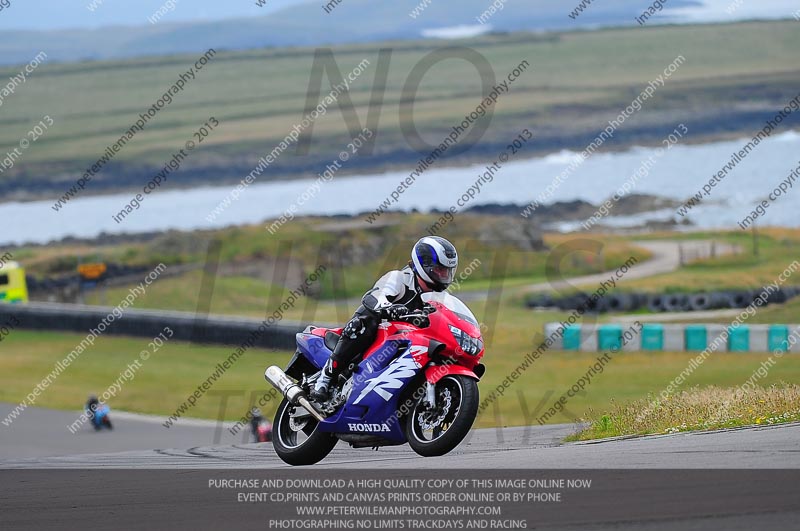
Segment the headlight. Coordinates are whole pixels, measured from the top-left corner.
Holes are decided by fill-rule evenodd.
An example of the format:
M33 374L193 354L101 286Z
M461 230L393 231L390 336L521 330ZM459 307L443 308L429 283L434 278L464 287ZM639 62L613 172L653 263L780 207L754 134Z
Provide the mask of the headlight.
M477 355L483 348L483 343L480 339L474 338L459 328L452 325L449 325L450 330L462 350L468 354L473 355Z

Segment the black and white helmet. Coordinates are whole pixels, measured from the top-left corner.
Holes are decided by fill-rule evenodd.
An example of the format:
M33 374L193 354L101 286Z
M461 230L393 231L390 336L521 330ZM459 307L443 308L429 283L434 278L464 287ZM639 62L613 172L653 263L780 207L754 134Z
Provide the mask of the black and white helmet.
M415 245L412 252L412 267L416 274L420 277L434 290L440 292L446 290L453 281L458 264L458 258L456 248L447 240L437 236L421 238Z

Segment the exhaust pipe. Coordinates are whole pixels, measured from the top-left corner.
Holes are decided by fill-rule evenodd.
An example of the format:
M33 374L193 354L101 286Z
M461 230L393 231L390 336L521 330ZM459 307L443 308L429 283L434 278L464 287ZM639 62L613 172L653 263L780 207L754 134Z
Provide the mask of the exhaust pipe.
M325 416L320 412L310 403L301 387L277 366L270 366L265 371L264 376L267 382L280 391L287 400L294 405L299 406L305 409L320 422L325 420Z

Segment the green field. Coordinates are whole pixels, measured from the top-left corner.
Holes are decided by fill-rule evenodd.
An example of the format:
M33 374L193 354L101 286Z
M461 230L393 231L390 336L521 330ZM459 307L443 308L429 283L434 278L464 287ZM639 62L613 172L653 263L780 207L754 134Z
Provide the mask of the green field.
M409 250L436 218L432 215L392 215L384 216L390 224L379 228L364 227L367 224L344 222L342 228L330 227L331 220L299 217L284 227L278 236L272 236L259 225L188 233L170 232L142 242L53 245L15 249L14 254L35 277L75 274L78 263L100 261L137 265L150 269L162 262L170 267L193 266L197 271L160 280L142 302L147 307L194 311L197 306L201 272L211 240L220 242L219 267L212 305L213 312L258 315L266 310L267 300L281 300L283 295L270 288L294 289L321 264L329 269L319 283L319 297L324 300L359 297L386 271L405 265L410 258ZM477 259L470 275L462 280L463 289L511 288L515 285L546 280L545 267L552 247L561 245L569 239L561 235L539 235L537 231L526 232L523 218L465 215L457 217L447 228L447 237L460 249L463 269ZM572 276L594 273L616 268L633 255L642 261L649 257L648 252L620 238L609 235L592 235L604 246L602 256L577 252L561 265L562 274ZM86 302L109 303L128 290L125 286L87 295ZM286 269L275 266L288 263Z
M149 359L109 402L112 408L168 416L215 370L215 365L230 354L230 347L193 345L171 341ZM605 410L617 403L645 397L649 393L657 393L686 367L691 354L619 354L588 388L586 394L570 400L563 414L550 418L548 422L571 422L592 410ZM593 364L597 354L584 354L552 352L537 361L507 393L481 415L476 425L481 427L530 425ZM35 406L78 411L90 392L101 393L110 386L147 345L147 339L102 337L59 376L39 398ZM77 334L18 331L4 339L0 367L0 401L14 403L21 401L83 337ZM228 408L222 413L226 420L236 420L246 412L255 396L268 390L262 373L269 364L285 365L291 353L253 349L243 356L186 415L199 418L219 418L224 395L229 395ZM522 338L531 337L531 326L502 324L497 325L496 337L485 358L488 372L479 386L484 399L520 361L528 349ZM736 386L744 382L767 356L757 354L722 354L711 358L685 385L705 385ZM800 377L800 359L787 357L771 371L766 382L797 381ZM277 403L262 408L271 415Z
M171 233L137 243L62 245L19 249L14 253L35 274L73 271L77 261L108 260L151 267L162 258L173 267L194 266L192 271L158 279L136 303L136 307L195 311L199 304L205 248L213 238L222 241L219 269L210 303L211 313L260 317L274 309L295 281L256 273L262 268L268 271L278 260L293 260L292 275L300 279L320 263L321 250L332 237L347 253L367 258L357 266L341 263L330 267L317 291L286 314L284 319L306 323L343 323L357 306L357 297L387 270L404 264L412 238L433 216L417 215L379 229L351 228L333 233L323 229L331 220L301 219L286 226L286 238L296 242L289 254L259 226L191 233ZM452 238L461 251L462 269L477 257L482 262L460 288L466 292L504 286L501 296L469 303L479 320L488 326L486 364L488 370L480 388L486 398L535 346L546 323L565 319L566 313L526 310L516 286L545 279L544 268L552 250L577 238L573 235L544 234L545 250L529 251L507 242L499 244L485 235L496 227L508 227L509 219L464 215L451 225ZM604 245L603 257L580 253L563 264L565 276L573 276L613 269L631 255L647 260L647 255L632 242L645 239L682 240L714 238L739 244L742 253L690 263L671 273L633 282L624 289L665 290L756 288L770 282L796 257L800 242L800 230L763 229L760 236L759 255L754 257L746 236L736 233L661 233L630 236L591 235ZM169 342L112 401L112 408L170 415L230 352L230 348ZM568 422L658 393L686 367L693 353L619 353L583 394L570 399L565 412L550 418L547 422ZM483 426L531 424L554 401L588 371L599 354L550 352L537 361L503 397L484 411L477 425ZM80 335L16 330L4 340L0 360L0 401L19 402L80 339ZM146 339L103 337L57 380L41 398L37 405L66 409L77 408L87 393L103 391L147 343ZM242 394L232 397L225 418L236 419L246 411L250 394L267 389L262 374L268 364L285 365L290 353L253 350L248 353L214 386L214 390L239 390ZM735 387L745 382L768 354L714 354L682 387L705 386ZM799 299L787 304L765 308L748 322L798 322ZM800 358L786 355L760 385L800 380ZM128 285L86 293L86 303L113 305L127 293ZM219 414L220 396L204 396L189 415L211 419ZM606 313L600 321L615 321L616 315ZM800 276L786 283L800 285ZM507 280L491 284L492 276ZM337 276L345 285L332 282Z
M221 346L201 346L169 341L140 366L133 379L124 383L118 394L108 402L115 409L169 416L215 370L215 366L230 355L232 348ZM89 393L101 394L113 384L127 367L139 359L139 353L148 347L149 340L141 338L101 337L66 369L39 398L35 406L69 410L80 410ZM4 340L0 365L3 374L0 401L18 403L54 368L55 364L75 348L85 336L81 334L41 332L16 330ZM222 400L216 391L240 391L240 396L233 394L230 398L226 419L240 418L247 409L252 392L269 390L263 378L264 369L271 364L285 364L290 354L255 349L246 353L237 362L187 416L202 418L217 418Z
M299 219L287 225L280 241L270 237L261 227L255 226L201 233L172 233L149 242L111 245L37 247L18 250L30 272L36 275L72 272L79 261L111 261L152 266L161 261L169 265L201 264L205 257L204 250L212 239L222 241L220 260L223 273L219 275L211 303L213 312L258 316L267 310L267 300L279 300L321 262L332 257L326 250L332 245L339 246L343 253L367 254L370 258L357 265L334 262L319 285L319 308L309 317L331 318L337 301L360 296L383 272L406 263L408 249L435 216L418 214L401 218L405 221L378 230L357 228L334 232L319 231L326 222L315 219ZM751 236L736 231L716 233L660 233L630 237L608 234L576 235L544 234L542 240L546 250L532 251L520 248L521 242L492 241L491 230L515 224L517 220L502 217L462 215L448 227L448 236L462 251L462 267L477 259L481 263L461 285L467 291L502 288L511 297L518 286L546 281L545 267L553 249L588 238L603 244L602 257L586 252L574 253L560 263L561 275L569 277L613 270L632 256L644 262L650 255L633 241L653 239L684 241L699 239L733 243L741 248L738 254L693 261L673 272L627 282L620 288L627 291L666 292L690 292L720 290L756 289L776 281L777 277L800 256L800 231L791 229L763 229L759 234L759 256L753 254ZM141 303L144 307L194 311L197 307L201 274L200 270L180 276L166 278L155 285ZM297 260L294 275L275 274L260 279L224 268L261 263L266 272L275 260L274 255ZM125 286L88 294L85 301L95 304L113 301L128 290ZM295 310L289 318L302 320L305 310ZM799 277L787 280L787 285L800 285ZM480 241L480 231L490 234Z
M761 119L753 116L754 109L770 113L796 95L800 71L795 62L800 36L793 21L722 25L611 29L587 32L493 35L457 42L486 56L499 82L524 60L531 65L496 106L492 124L480 144L458 160L483 160L495 154L525 127L537 135L532 152L550 152L565 148L582 148L680 54L687 60L647 104L649 120L635 115L626 125L625 136L607 143L610 148L658 142L681 121L690 126L692 142L740 134L756 129ZM314 52L307 47L219 53L92 181L85 194L123 188L140 188L212 115L222 123L198 148L169 186L238 181L302 119ZM185 56L41 65L21 90L7 99L0 121L0 151L12 149L45 114L56 122L0 180L3 194L58 196L120 136L197 58ZM345 171L373 171L382 167L407 167L419 157L406 143L400 128L410 117L400 111L405 81L418 61L440 45L439 41L380 43L393 50L378 124L375 154L351 159ZM469 62L452 59L437 64L423 80L413 102L413 122L428 142L437 143L480 102L480 76ZM315 123L310 154L300 157L290 150L271 166L269 178L314 174L344 149L349 136L341 113L335 108ZM334 53L339 69L346 74L365 59L371 63L348 92L363 127L378 66L377 44L336 47ZM16 68L0 68L0 78L16 74ZM323 79L323 95L330 85Z

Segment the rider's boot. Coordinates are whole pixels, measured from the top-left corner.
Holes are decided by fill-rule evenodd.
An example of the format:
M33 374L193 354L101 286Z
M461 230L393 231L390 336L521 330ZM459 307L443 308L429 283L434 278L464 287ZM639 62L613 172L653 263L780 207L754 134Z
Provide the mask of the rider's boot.
M323 368L319 377L310 393L310 398L318 403L322 404L329 399L331 382L333 381L334 376L334 369L332 359L329 358Z

